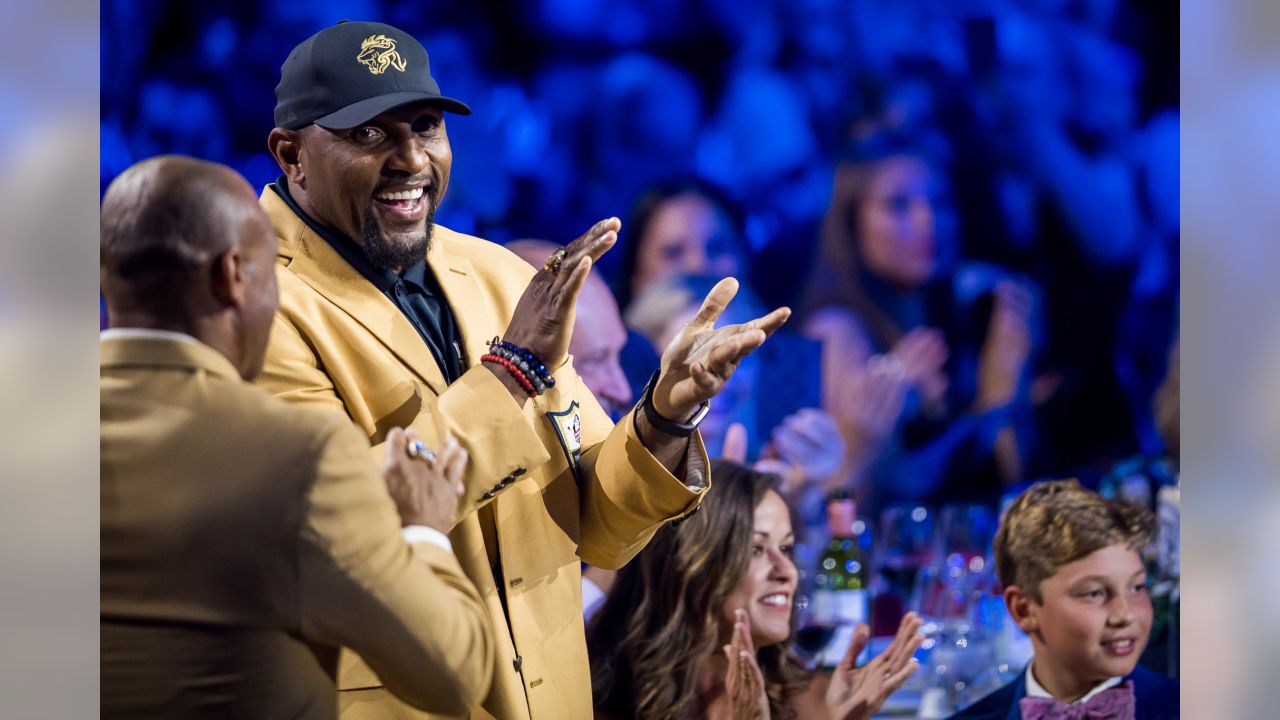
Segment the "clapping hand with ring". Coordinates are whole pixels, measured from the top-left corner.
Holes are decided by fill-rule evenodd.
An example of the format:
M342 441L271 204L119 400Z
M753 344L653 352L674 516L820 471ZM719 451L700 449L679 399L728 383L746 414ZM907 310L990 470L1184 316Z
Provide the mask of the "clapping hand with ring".
M558 275L562 264L567 254L567 249L563 246L554 251L543 266L543 270L549 271L554 275Z
M616 243L621 224L617 218L608 218L597 223L580 237L554 252L532 279L517 303L510 322L501 339L532 352L552 373L566 361L575 317L575 311L578 295L594 263ZM514 395L519 395L519 388L508 384ZM494 372L505 379L505 374L497 367Z
M468 460L467 451L452 437L447 438L437 453L419 439L415 430L394 428L387 435L387 458L383 473L389 493L395 504L403 526L422 525L447 533L452 529L456 518L457 504L465 489L461 479Z

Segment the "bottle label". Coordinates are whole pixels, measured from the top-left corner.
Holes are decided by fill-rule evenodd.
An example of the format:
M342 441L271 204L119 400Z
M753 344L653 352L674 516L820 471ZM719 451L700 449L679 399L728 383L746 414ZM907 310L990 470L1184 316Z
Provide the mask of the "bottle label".
M868 595L865 589L856 590L819 590L814 593L812 603L812 616L815 623L836 625L845 624L854 625L867 622L868 610Z
M828 590L819 590L814 593L812 609L812 618L815 623L834 627L832 637L818 655L818 661L824 667L835 667L844 656L853 638L856 625L868 622L868 594L865 589L832 591Z

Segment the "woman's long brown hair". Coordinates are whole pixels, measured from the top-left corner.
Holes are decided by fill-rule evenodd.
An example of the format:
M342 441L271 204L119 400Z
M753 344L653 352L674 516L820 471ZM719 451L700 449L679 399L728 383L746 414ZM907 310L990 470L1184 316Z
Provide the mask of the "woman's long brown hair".
M587 630L594 698L597 712L619 719L659 720L695 718L702 713L696 687L699 668L706 659L721 652L721 610L749 567L755 508L769 490L777 491L778 479L718 458L712 462L713 485L698 511L684 521L661 528L644 551L622 569L605 603ZM793 718L787 699L804 688L809 677L784 643L758 648L757 659L765 676L772 718Z
M831 200L820 228L818 253L803 294L802 313L806 318L823 308L835 306L849 309L867 325L867 330L882 349L889 349L905 332L867 293L864 278L865 269L857 234L859 218L875 177L886 160L897 157L918 157L933 166L932 156L910 139L891 135L879 135L862 142L836 167Z

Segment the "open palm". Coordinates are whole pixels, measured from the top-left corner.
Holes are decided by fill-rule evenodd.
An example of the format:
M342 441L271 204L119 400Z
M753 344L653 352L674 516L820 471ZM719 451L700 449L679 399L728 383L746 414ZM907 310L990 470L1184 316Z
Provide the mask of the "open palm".
M737 293L738 281L732 278L724 278L708 293L694 319L679 331L664 352L661 361L661 373L653 391L654 408L665 418L682 420L692 415L698 406L720 392L741 361L789 318L790 308L779 308L750 322L715 328L714 324Z

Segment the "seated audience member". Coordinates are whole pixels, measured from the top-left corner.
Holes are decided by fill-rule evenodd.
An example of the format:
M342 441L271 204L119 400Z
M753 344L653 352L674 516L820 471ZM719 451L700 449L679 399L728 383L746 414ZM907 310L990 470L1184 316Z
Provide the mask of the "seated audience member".
M761 457L753 463L748 462L749 432L740 422L731 425L725 435L722 458L750 467L757 472L776 475L780 479L779 491L792 509L793 518L796 522L796 539L792 559L799 568L814 568L830 539L827 511L828 498L840 489L829 483L811 481L821 469L817 466L832 468L843 458L843 444L830 416L819 410L808 408L787 418L783 425L776 428L768 457ZM811 593L813 577L809 576L806 582L803 578L799 593ZM791 462L782 458L799 458ZM833 481L839 476L830 475ZM774 452L773 447L783 448Z
M623 225L624 234L620 240L622 259L616 282L619 304L626 313L632 302L656 280L677 274L692 275L733 276L745 284L749 273L749 253L743 237L741 214L725 196L708 183L694 179L682 179L654 186L642 194L635 204L629 221Z
M275 236L249 185L227 167L172 155L148 160L125 171L107 189L101 208L101 284L111 323L101 338L101 709L105 718L337 718L338 700L335 682L340 646L355 649L395 695L416 708L457 717L479 704L490 686L494 651L493 630L479 595L460 567L445 533L453 526L468 453L451 437L431 452L412 429L389 428L383 479L373 465L368 441L343 414L294 408L247 382L260 373L277 300Z
M662 528L644 551L620 571L615 588L587 629L597 718L783 718L823 716L843 720L866 720L918 665L911 657L923 638L916 633L921 621L913 614L906 616L889 648L860 669L852 664L869 639L868 628L860 626L847 653L829 681L812 677L790 651L797 572L790 556L794 539L788 506L777 491L777 478L724 460L712 460L715 484L698 513Z
M741 212L726 196L709 183L693 178L683 178L655 185L639 195L619 242L621 260L617 269L610 266L614 259L606 255L602 267L612 278L618 304L624 313L636 297L657 279L677 274L707 274L721 278L732 275L748 286L750 254L743 235ZM622 352L621 363L634 389L645 383L665 345L657 345L632 329Z
M996 501L1005 485L1021 481L1028 436L1027 366L1031 350L1033 291L995 266L954 264L954 241L942 175L924 150L909 140L886 136L863 141L837 169L832 201L822 226L819 257L806 291L804 334L823 343L823 406L839 420L848 448L843 474L859 488L860 506L872 511L890 502Z
M1152 532L1153 519L1147 509L1105 499L1071 480L1037 483L1021 494L1007 510L994 541L995 562L1008 613L1030 637L1036 654L1021 677L953 716L953 720L984 720L1072 718L1101 718L1125 720L1172 720L1180 715L1178 682L1136 664L1148 640L1153 614L1140 549Z

